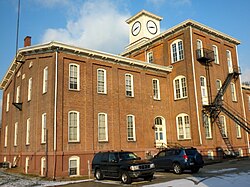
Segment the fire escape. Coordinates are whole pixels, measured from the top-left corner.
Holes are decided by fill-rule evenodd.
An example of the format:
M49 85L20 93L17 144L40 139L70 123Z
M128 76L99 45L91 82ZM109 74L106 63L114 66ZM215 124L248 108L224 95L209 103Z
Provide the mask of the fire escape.
M222 112L235 122L237 124L248 133L250 133L250 123L236 111L231 107L228 106L223 100L223 96L225 93L232 80L236 81L238 78L240 74L239 67L235 68L234 67L232 71L230 71L213 101L212 99L209 68L212 66L211 62L214 61L214 53L212 50L201 48L203 49L197 49L196 51L197 59L201 64L205 66L207 81L208 93L209 101L208 105L203 105L203 112L210 116L211 124L212 124L216 123L219 129L221 135L231 155L236 155L236 152L233 147L231 143L222 126L222 122L219 117L219 114Z

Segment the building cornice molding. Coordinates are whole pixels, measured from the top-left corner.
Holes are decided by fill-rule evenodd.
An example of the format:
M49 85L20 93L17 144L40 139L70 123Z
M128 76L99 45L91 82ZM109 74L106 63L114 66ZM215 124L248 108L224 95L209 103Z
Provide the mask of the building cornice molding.
M82 48L66 44L54 41L48 43L36 45L31 46L19 49L17 54L15 58L13 60L8 70L5 75L0 84L0 89L5 89L12 77L18 67L22 64L17 62L23 60L25 56L30 55L44 53L49 52L53 52L58 49L60 51L71 54L81 56L102 60L106 62L108 62L126 65L137 67L150 70L164 72L164 73L168 73L172 71L172 66L163 66L155 64L150 64L146 62L128 58L119 55L115 55L108 53L103 52L89 49Z

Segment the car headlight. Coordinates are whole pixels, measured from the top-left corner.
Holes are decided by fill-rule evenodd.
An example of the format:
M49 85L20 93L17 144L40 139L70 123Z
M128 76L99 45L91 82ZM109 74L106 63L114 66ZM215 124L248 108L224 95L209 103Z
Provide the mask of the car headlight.
M151 165L150 163L150 168L155 168L155 166L153 162Z
M130 170L134 171L135 170L139 170L139 166L130 166Z

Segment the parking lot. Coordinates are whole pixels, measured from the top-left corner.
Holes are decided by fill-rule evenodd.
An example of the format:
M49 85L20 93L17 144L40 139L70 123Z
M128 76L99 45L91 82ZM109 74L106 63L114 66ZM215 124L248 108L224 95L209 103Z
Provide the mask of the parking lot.
M143 186L147 186L151 187L156 186L181 186L184 184L172 183L175 181L184 182L186 187L189 186L209 186L211 181L216 184L222 185L226 185L230 187L230 183L233 186L238 186L242 187L246 186L250 186L250 179L249 181L250 173L250 158L245 158L243 159L236 159L230 160L215 164L207 165L203 168L196 174L192 174L189 170L180 175L173 174L171 171L167 172L159 170L155 173L154 178L151 182L145 181L138 179L131 184L121 184L121 182L117 180L112 180L104 179L106 180L97 181L93 179L84 181L66 181L62 182L58 181L47 181L39 180L39 178L26 177L18 175L0 172L0 185L3 186L55 186L92 187L100 187L123 186L134 186L138 187Z

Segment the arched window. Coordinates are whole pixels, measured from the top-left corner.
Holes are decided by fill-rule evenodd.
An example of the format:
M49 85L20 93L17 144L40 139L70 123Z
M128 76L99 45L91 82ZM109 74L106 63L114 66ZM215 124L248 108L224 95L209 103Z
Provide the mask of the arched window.
M108 141L108 118L106 113L98 113L98 141Z
M160 100L160 84L158 79L154 79L152 80L153 90L153 98L156 100Z
M106 70L104 69L97 69L97 93L99 93L106 94L107 92L106 77Z
M228 70L230 74L231 73L233 72L233 67L232 60L231 51L230 50L226 50L226 54L228 66Z
M80 90L80 66L78 64L74 64L73 63L69 64L69 89L72 90Z
M197 42L197 53L198 57L196 58L200 58L203 57L203 46L202 41L198 39Z
M156 147L159 147L166 146L167 142L166 141L166 128L165 119L162 117L156 117L154 121L155 138Z
M127 115L127 140L130 141L136 141L135 125L135 116L133 115Z
M41 176L46 176L46 159L47 158L43 157L41 159Z
M172 63L175 63L176 62L184 59L184 54L183 41L179 39L175 40L172 44L171 42L171 51Z
M68 116L68 141L71 142L79 142L80 140L79 123L80 123L79 118L79 112L75 111L69 111Z
M204 105L208 105L208 94L207 90L206 77L202 76L201 75L200 80L201 91L202 101L203 106Z
M126 96L130 97L134 97L134 90L133 79L133 75L129 74L125 74L125 84Z
M173 84L174 82L174 96L175 100L185 98L187 98L187 88L186 77L184 76L178 76L174 79Z
M68 168L69 174L69 176L76 176L80 175L80 158L77 156L71 156L69 159L69 168L68 166L69 170Z
M212 48L213 48L214 56L214 62L215 64L219 64L219 58L218 47L215 45L213 45Z
M228 137L227 136L227 129L225 116L221 115L219 118L219 120L221 127L221 133L224 138Z
M182 113L178 115L177 115L176 119L177 129L177 134L178 140L180 140L191 139L191 135L190 124L189 116L187 114L183 113Z

